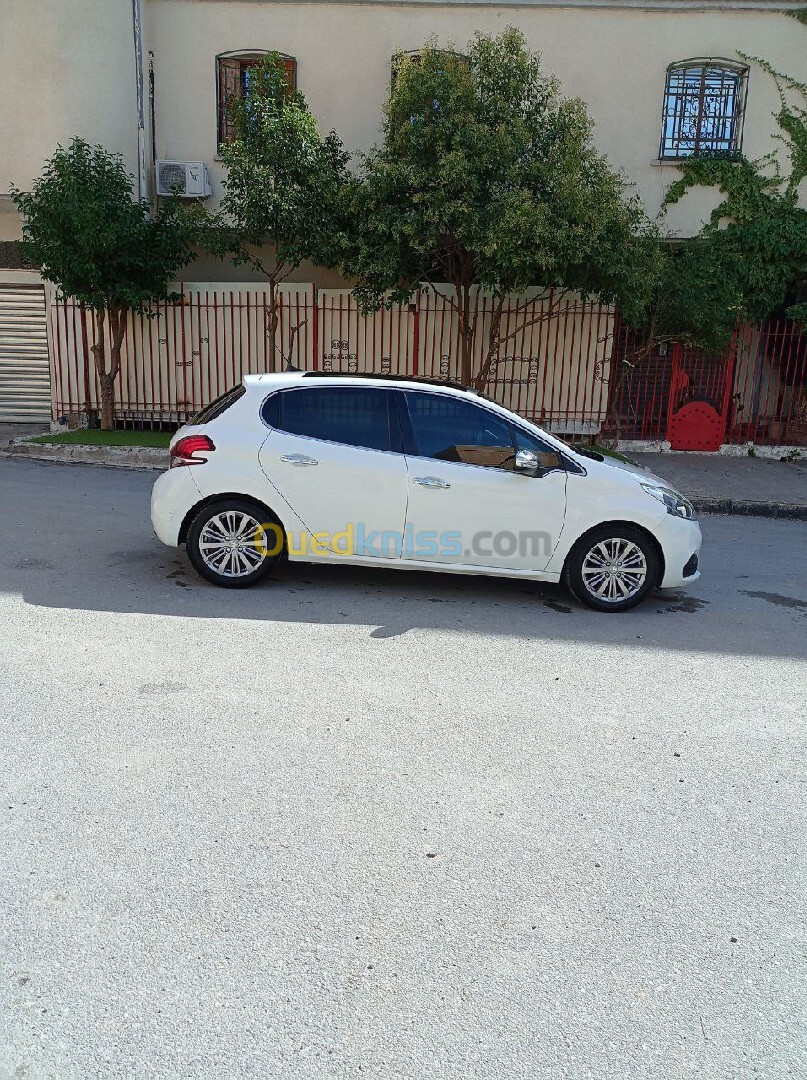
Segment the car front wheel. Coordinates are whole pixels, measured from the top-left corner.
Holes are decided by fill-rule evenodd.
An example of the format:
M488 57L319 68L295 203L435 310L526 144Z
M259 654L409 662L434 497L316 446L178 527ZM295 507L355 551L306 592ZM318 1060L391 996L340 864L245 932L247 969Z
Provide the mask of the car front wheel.
M225 588L240 588L247 587L263 579L277 566L283 552L283 534L279 523L261 506L246 500L229 499L203 507L193 520L188 530L186 548L190 561L198 573L212 583Z
M659 559L652 541L642 531L626 526L604 526L591 532L575 545L568 559L564 575L565 583L574 596L582 603L596 610L617 612L627 610L639 604L657 585L659 578Z

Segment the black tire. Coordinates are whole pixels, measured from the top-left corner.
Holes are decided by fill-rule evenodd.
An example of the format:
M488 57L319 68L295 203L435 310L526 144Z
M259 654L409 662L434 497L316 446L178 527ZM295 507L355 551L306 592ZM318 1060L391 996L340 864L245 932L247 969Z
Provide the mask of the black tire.
M575 598L581 603L597 611L620 612L629 610L642 602L657 586L659 579L660 561L655 545L648 535L640 529L626 525L605 525L591 531L578 541L568 556L563 574L563 582ZM597 587L620 594L618 598L598 595ZM599 557L604 565L601 576L597 574L598 566L593 565ZM611 563L606 555L609 551L613 554L614 570L611 575ZM632 589L629 596L622 593L623 586ZM617 570L621 555L623 571ZM639 572L643 568L644 575L640 582Z
M197 514L189 526L186 542L187 554L195 570L205 579L218 586L226 588L246 588L266 578L276 567L281 560L285 544L285 537L279 521L262 505L245 499L229 498L206 505ZM221 546L223 563L217 570L216 548L210 547L219 535L226 537ZM251 526L253 522L264 527L270 525L275 528L264 535ZM228 559L224 552L230 543L242 545L233 549ZM232 524L232 528L226 532L227 524ZM254 569L246 569L254 562Z

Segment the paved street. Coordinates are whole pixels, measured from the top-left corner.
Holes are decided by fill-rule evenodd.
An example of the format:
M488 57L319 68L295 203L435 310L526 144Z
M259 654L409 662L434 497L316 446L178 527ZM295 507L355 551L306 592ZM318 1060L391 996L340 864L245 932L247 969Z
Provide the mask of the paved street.
M0 1078L399 1078L774 1078L807 1076L805 805L807 550L804 522L711 518L704 522L703 578L690 592L656 597L637 611L614 617L583 610L558 589L515 582L333 567L287 567L265 585L244 594L215 590L152 537L147 504L154 474L0 459L0 859Z

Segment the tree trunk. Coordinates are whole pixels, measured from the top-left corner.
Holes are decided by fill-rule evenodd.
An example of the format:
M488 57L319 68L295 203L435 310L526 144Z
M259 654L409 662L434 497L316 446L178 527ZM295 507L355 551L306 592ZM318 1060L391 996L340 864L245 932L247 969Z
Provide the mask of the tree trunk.
M611 448L616 451L619 450L621 435L621 416L619 410L619 404L618 397L624 383L624 364L623 371L613 389L611 400L607 408L606 415L609 422L610 429L613 433L611 441Z
M101 399L102 427L104 426L104 416L114 409L114 400L110 404L109 396L110 392L106 385L106 356L105 333L106 309L102 308L94 311L96 339L90 350L93 354L100 387ZM85 396L89 399L89 391Z
M96 343L90 348L94 356L99 381L101 402L101 430L113 430L115 418L115 384L120 368L121 348L126 331L128 312L121 306L112 304L105 309L99 309L95 311L96 333ZM109 319L111 339L110 356L110 365L108 371L106 361L105 322Z
M115 389L114 382L107 374L100 376L101 404L101 429L107 431L114 430L115 406Z
M276 371L278 367L276 350L277 346L277 334L279 322L278 305L278 288L274 276L269 276L269 304L267 314L267 330L268 348L270 360L270 371Z
M282 367L283 371L298 370L292 363L292 359L294 352L294 346L296 338L302 329L308 322L308 317L290 327L287 352L281 355L282 362Z
M609 399L606 414L610 429L613 433L611 448L618 451L621 439L621 415L619 409L619 401L620 395L629 374L647 358L656 346L657 342L649 342L629 356L622 357L616 381L609 385Z
M460 312L461 377L462 384L470 387L474 385L473 372L473 353L475 326L475 318L471 314L470 284L464 283L456 287L457 296Z
M481 369L474 383L475 389L480 393L484 391L488 381L493 363L498 356L500 342L501 324L504 301L504 296L496 299L491 315L491 321L488 336L488 343L485 358Z

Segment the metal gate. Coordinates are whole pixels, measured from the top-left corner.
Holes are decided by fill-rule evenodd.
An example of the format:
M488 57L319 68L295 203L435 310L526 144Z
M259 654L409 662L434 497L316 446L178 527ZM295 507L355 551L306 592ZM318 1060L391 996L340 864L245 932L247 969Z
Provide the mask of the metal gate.
M0 284L0 422L49 422L51 414L50 372L44 287L40 285L26 284Z
M734 342L727 352L714 354L676 344L673 348L667 416L667 437L673 450L718 451L725 440L730 421L730 407L734 362Z

